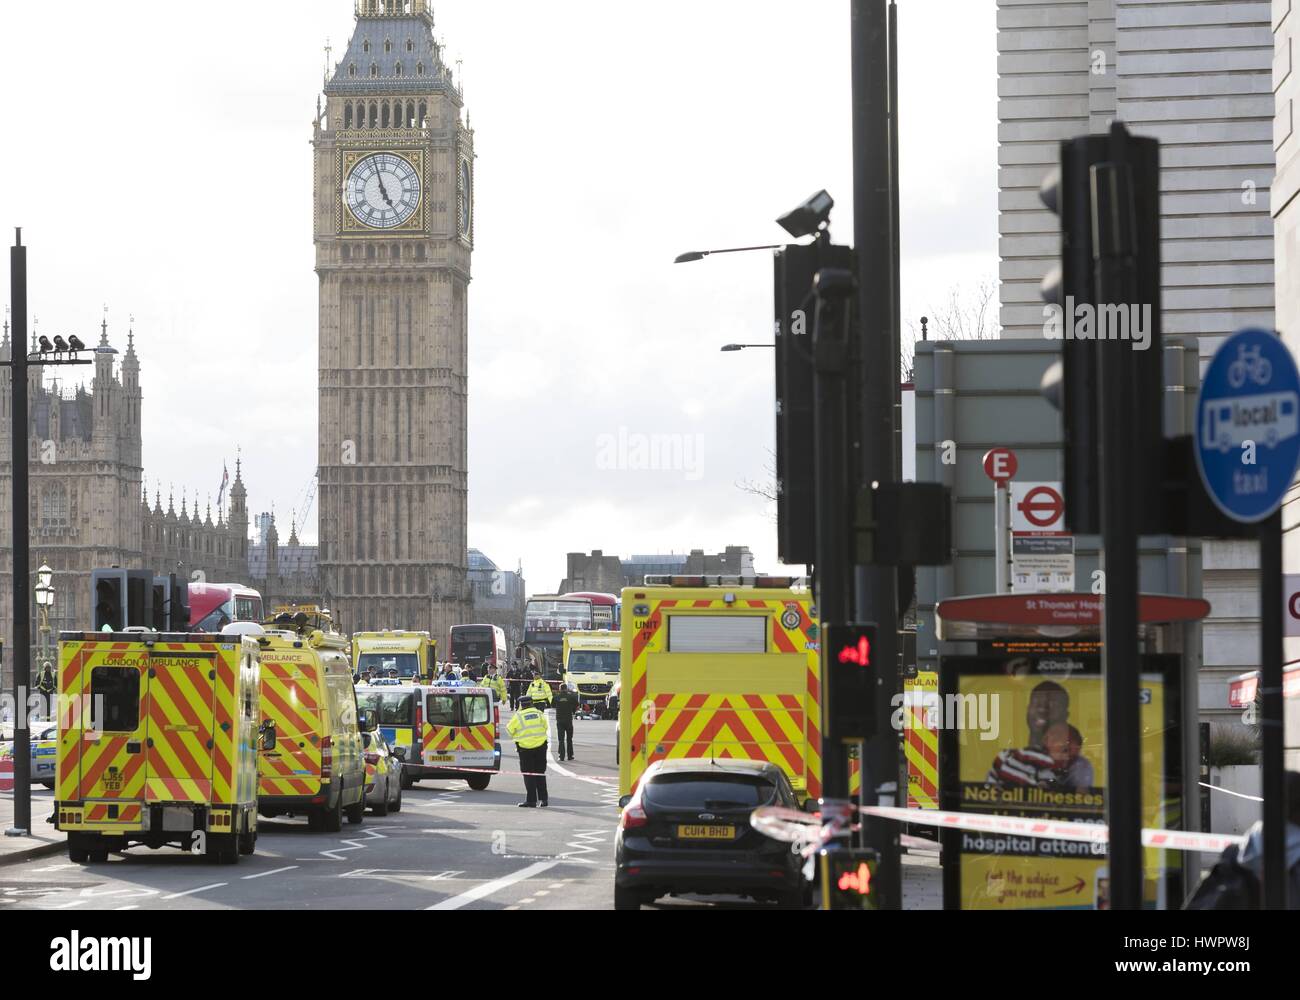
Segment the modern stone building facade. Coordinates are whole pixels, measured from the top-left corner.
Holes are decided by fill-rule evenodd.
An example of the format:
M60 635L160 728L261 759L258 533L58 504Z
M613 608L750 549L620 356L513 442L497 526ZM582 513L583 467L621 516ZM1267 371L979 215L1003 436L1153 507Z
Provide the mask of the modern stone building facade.
M1197 337L1202 360L1211 355L1222 337L1243 326L1274 326L1273 222L1270 213L1274 168L1274 38L1271 0L1227 0L1210 4L1196 0L998 0L999 142L1001 320L1005 337L1042 338L1044 313L1038 284L1058 258L1057 220L1038 201L1039 184L1057 161L1058 141L1080 134L1105 132L1114 118L1125 121L1133 132L1162 141L1163 330L1166 338ZM1214 608L1205 626L1200 702L1207 715L1227 714L1227 682L1232 676L1253 668L1258 660L1257 548L1250 542L1210 542L1204 544L1204 595Z
M1277 170L1272 189L1272 202L1275 228L1276 324L1293 354L1300 357L1300 134L1297 130L1300 125L1300 68L1295 64L1300 55L1300 4L1295 0L1273 0L1273 34L1275 47L1273 69L1274 105L1275 109L1274 142ZM1284 547L1284 573L1300 575L1300 497L1294 489L1283 509ZM1285 638L1284 661L1293 664L1300 661L1300 637ZM1288 746L1295 747L1297 733L1287 733Z
M315 238L319 284L319 573L326 600L348 629L359 630L395 624L443 635L469 613L467 522L467 371L468 299L473 243L473 134L465 117L463 97L433 36L433 17L425 0L359 0L354 35L325 90L326 106L314 125Z
M526 584L521 567L515 571L501 570L494 561L478 550L471 548L469 552L469 575L473 602L472 623L497 625L503 629L509 648L513 649L523 642L523 630L526 601Z

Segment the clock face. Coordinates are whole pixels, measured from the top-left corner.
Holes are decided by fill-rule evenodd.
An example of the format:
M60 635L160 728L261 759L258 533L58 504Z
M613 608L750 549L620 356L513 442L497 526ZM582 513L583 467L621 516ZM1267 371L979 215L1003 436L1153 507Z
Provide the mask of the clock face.
M460 170L460 194L459 225L461 235L466 237L470 236L472 219L472 203L471 172L469 160L462 160Z
M344 195L346 204L359 223L376 230L388 230L404 225L418 209L421 196L421 185L418 171L409 161L393 153L375 153L359 160L348 177Z

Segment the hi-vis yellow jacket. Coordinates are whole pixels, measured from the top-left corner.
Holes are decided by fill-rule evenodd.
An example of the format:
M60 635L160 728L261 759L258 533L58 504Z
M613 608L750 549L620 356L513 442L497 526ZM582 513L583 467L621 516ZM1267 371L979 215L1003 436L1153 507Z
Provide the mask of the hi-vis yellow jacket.
M537 749L547 742L549 729L545 716L540 710L531 707L518 710L507 725L507 731L520 749Z
M494 676L490 674L484 677L481 682L481 686L492 690L497 702L504 702L507 698L507 691L504 679L498 674Z
M531 683L526 693L526 697L533 699L534 703L543 702L549 705L552 700L553 695L550 687L545 680L538 678Z

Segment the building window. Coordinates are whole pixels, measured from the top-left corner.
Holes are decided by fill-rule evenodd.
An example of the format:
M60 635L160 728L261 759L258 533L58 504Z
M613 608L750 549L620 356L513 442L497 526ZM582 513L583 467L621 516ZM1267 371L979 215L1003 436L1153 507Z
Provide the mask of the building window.
M370 52L370 44L368 40L363 41L363 52L367 54Z
M391 41L385 40L384 46L384 50L386 54L391 53L392 47Z
M50 486L44 490L41 497L40 516L40 522L43 527L62 527L68 525L68 503L66 494L62 486Z
M378 78L379 72L377 64L372 63L370 67L370 74L371 78Z
M412 53L414 50L414 44L412 40L408 39L406 43L406 49L408 53Z
M355 63L349 65L349 77L355 77L357 73L357 68Z
M422 62L417 65L417 75L421 77L425 75L425 67Z
M395 68L395 77L403 77L403 69L402 65L399 61Z

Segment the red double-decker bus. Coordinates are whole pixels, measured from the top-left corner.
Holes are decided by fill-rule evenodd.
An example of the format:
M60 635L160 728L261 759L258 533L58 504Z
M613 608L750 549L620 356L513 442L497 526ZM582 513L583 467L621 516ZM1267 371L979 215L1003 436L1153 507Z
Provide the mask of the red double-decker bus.
M564 594L559 600L571 600L590 601L592 609L590 628L594 630L619 630L621 626L621 599L616 595L584 592Z
M188 588L191 630L196 632L219 633L224 626L234 622L253 622L260 623L264 622L263 600L259 592L245 586L236 584L213 584L191 583Z

